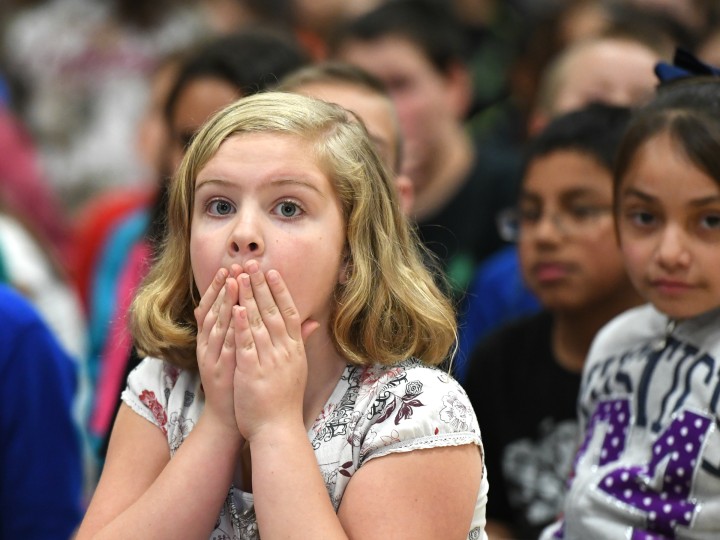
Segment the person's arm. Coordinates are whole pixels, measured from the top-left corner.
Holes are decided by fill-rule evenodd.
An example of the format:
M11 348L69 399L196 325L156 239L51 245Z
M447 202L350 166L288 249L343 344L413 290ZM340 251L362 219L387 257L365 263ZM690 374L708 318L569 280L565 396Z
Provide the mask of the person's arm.
M237 285L234 279L226 281L228 270L221 270L203 297L195 313L198 321L198 362L205 395L205 406L198 422L171 460L167 439L161 430L123 405L119 413L111 437L106 462L101 479L76 539L91 538L200 538L209 536L228 492L244 441L238 432L235 420L232 388L235 365L234 333L229 330L231 308L237 301Z
M475 444L419 450L372 459L353 475L345 492L339 513L335 513L304 425L302 410L307 364L302 343L310 331L308 322L302 324L289 292L278 273L270 270L266 281L261 271L251 271L250 276L240 275L240 307L235 308L237 364L235 383L236 413L239 428L250 444L254 500L259 532L264 539L321 538L325 539L368 538L465 539L470 528L481 484L482 464L480 449Z
M150 538L154 539L201 538L209 536L228 491L240 448L224 430L203 415L171 460L166 437L160 429L122 404L111 436L107 458L101 478L76 539L95 538Z
M482 465L478 446L470 445L426 449L394 454L371 460L354 474L347 487L337 514L335 514L314 454L303 429L279 433L268 433L268 439L260 438L251 443L254 496L258 524L263 538L377 539L382 538L445 539L466 539L470 528L481 481Z
M339 516L349 537L356 538L466 539L471 525L482 477L482 466L479 448L473 444L459 446L443 447L393 454L370 461L357 471L349 483L339 511Z

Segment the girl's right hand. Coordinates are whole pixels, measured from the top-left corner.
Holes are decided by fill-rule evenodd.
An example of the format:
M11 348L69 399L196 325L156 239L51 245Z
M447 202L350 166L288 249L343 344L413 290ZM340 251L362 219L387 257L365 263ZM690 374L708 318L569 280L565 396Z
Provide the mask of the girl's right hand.
M233 380L236 362L235 357L235 347L234 326L231 322L232 307L238 304L239 294L237 280L230 276L227 269L222 268L218 272L194 312L198 328L197 339L197 358L202 385L205 396L205 407L203 415L211 417L224 427L234 436L241 437L235 419L233 393Z

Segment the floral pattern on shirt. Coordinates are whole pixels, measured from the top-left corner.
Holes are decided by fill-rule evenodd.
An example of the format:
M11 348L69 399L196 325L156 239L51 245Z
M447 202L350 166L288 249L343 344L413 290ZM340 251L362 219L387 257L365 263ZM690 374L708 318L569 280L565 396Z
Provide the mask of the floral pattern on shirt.
M419 361L412 359L393 366L347 366L330 397L308 432L308 437L316 456L330 499L337 511L345 490L354 473L369 460L392 453L433 447L472 444L481 446L479 427L468 398L460 385L440 369L423 366ZM198 374L172 368L156 359L147 359L131 374L123 399L137 412L164 430L172 456L195 426L203 408ZM251 494L233 488L220 514L212 539L226 538L252 540L259 538ZM468 539L483 538L484 515L487 493L487 480L484 475ZM156 395L165 396L163 404L147 397Z
M149 390L144 390L139 397L140 401L149 409L157 424L162 429L163 433L167 433L166 422L167 424L167 415L164 408L157 399L154 392Z

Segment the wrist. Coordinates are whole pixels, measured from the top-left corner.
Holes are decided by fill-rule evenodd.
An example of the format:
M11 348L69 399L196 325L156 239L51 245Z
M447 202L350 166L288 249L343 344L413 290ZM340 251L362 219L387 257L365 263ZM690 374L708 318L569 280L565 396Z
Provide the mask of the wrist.
M283 418L275 422L267 422L260 426L249 435L247 439L251 448L270 445L275 446L281 446L287 442L292 442L300 439L307 440L307 431L302 418L299 414L297 418Z
M245 440L235 424L229 424L221 420L210 412L206 410L201 414L195 429L201 429L210 441L216 441L223 446L236 452L239 453L245 443Z

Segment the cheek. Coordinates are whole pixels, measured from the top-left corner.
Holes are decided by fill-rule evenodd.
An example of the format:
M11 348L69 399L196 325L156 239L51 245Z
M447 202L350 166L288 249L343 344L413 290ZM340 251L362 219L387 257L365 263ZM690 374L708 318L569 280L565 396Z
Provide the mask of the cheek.
M282 259L273 258L272 267L278 270L283 277L297 307L303 317L313 314L317 316L320 309L324 309L327 303L331 299L338 280L341 257L338 250L330 249L330 244L335 243L334 239L322 238L309 243L294 242L290 245L277 244L277 253L283 253Z
M649 250L642 245L636 242L632 242L629 246L628 243L621 245L621 251L624 264L628 275L630 279L636 286L641 283L649 265L651 256Z
M219 264L217 254L217 249L212 249L213 245L212 243L193 234L190 244L190 260L194 278L198 289L201 295L206 291L219 268Z
M534 257L534 251L530 242L520 240L517 245L520 269L524 279L528 281L528 273L529 269L533 263Z
M415 126L417 119L417 114L409 97L403 97L395 100L398 115L398 119L403 137L407 138L412 137L415 131L416 131Z
M609 242L604 242L599 245L589 246L586 255L586 269L591 278L594 285L598 290L603 290L610 291L627 283L628 274L624 257L614 241Z

